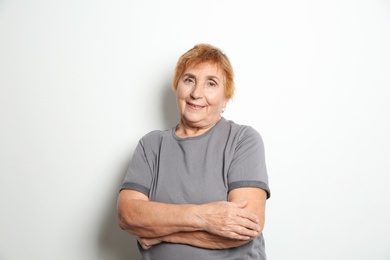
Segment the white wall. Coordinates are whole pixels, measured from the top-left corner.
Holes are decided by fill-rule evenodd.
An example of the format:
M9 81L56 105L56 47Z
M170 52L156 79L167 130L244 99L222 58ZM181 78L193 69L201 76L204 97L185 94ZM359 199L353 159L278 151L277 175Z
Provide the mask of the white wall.
M230 57L236 72L237 95L223 116L239 123L252 125L261 133L265 142L272 196L267 205L266 242L269 259L347 260L390 260L390 188L390 106L388 101L390 96L390 2L385 0L277 1L149 1L35 0L2 0L0 8L0 260L37 259L83 259L139 259L134 238L119 229L116 223L116 200L118 190L138 139L150 130L170 127L177 122L173 95L169 88L175 63L180 55L197 43L206 42L221 47Z

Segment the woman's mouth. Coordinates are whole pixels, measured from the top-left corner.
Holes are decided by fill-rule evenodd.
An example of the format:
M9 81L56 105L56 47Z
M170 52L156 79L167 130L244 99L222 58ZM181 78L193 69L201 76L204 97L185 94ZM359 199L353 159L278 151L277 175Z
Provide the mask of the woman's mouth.
M198 105L191 103L187 102L187 104L190 108L195 109L199 110L197 109L201 109L205 106Z

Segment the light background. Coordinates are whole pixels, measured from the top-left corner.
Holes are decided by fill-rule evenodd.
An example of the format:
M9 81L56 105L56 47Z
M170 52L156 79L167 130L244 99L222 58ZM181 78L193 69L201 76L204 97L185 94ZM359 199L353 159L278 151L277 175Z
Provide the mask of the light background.
M140 259L134 238L119 229L116 222L116 201L118 190L139 138L153 129L165 129L177 123L174 96L169 87L174 67L179 56L198 42L212 43L224 50L231 59L236 75L237 94L224 113L226 118L255 127L264 138L272 195L268 202L265 234L267 254L270 260L350 260L390 260L390 104L390 2L385 0L275 1L192 1L170 0L165 1L19 0L0 0L0 260L28 259L85 260L107 259L111 260Z

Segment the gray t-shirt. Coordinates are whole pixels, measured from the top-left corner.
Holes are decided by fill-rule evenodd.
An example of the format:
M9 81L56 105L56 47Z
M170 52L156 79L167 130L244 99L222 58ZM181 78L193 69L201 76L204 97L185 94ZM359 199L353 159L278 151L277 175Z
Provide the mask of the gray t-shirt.
M184 138L178 137L175 132L175 127L164 131L153 131L144 136L139 142L134 155L121 189L129 189L141 192L148 196L151 201L174 204L200 204L218 201L227 200L228 192L233 189L243 187L257 187L266 191L269 199L270 193L262 139L258 132L249 126L240 125L222 118L215 126L205 133L199 136ZM200 248L181 244L161 243L145 251L139 246L143 259L173 260L194 259L222 259L226 260L235 259L266 259L262 233L259 237L248 243L237 248L213 250Z

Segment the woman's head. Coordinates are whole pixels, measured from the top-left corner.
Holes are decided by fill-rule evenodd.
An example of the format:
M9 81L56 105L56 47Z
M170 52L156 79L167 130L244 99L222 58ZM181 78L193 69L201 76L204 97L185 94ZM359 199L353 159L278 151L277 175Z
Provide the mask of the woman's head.
M229 60L227 56L219 49L211 45L207 44L198 44L188 51L182 55L179 59L177 63L173 80L172 84L172 88L176 91L178 83L180 78L188 67L195 67L198 65L207 63L216 66L223 71L224 79L224 91L226 100L229 100L233 97L235 88L234 83L234 76L233 69Z

